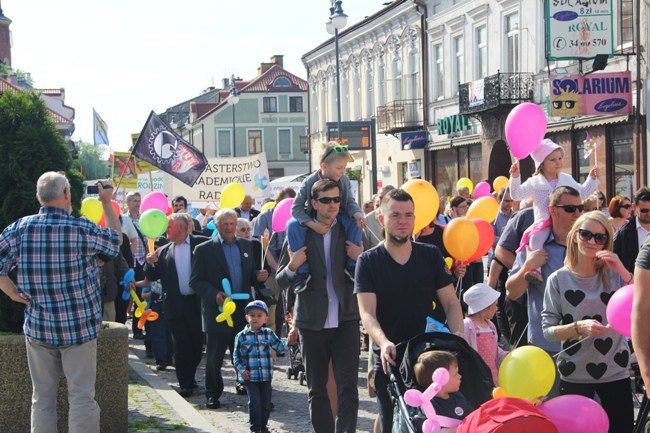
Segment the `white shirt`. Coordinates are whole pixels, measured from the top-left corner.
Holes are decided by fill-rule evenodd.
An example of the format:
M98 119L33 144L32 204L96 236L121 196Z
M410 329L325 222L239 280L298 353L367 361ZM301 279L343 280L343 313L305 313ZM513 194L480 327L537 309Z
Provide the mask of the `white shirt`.
M127 214L122 214L122 232L128 236L129 240L131 240L138 237L137 233L130 216Z
M195 293L190 287L189 285L191 270L191 258L190 237L188 235L183 243L173 245L174 260L178 278L179 290L182 295L191 295Z

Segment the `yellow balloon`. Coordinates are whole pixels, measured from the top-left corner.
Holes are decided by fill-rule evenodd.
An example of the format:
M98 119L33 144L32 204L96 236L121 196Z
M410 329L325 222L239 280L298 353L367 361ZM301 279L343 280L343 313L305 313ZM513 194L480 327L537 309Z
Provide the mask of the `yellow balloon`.
M496 219L499 209L499 204L497 200L490 195L481 197L472 202L466 215L468 219L479 218L491 223Z
M451 257L447 257L444 259L446 264L449 269L451 269L453 264L453 259Z
M469 219L465 217L459 217L451 220L447 225L443 233L443 242L449 254L454 258L462 262L466 261L474 255L479 243L479 234L476 225Z
M266 210L274 208L276 206L276 202L273 201L265 203L261 208L261 211L266 211Z
M103 215L103 208L101 202L96 198L90 197L83 200L80 211L83 216L96 223L100 221Z
M245 192L244 187L240 184L235 182L229 184L222 190L220 200L220 208L235 208L241 205L245 197Z
M506 188L508 186L509 180L507 177L503 176L499 176L493 180L493 188L496 193L498 193L502 188Z
M554 363L551 357L543 350L535 346L523 346L514 350L505 357L500 367L498 376L500 386L509 397L517 397L529 401L533 401L541 397L546 396L551 389L555 380L556 372Z
M432 222L438 213L439 203L439 198L436 188L430 183L421 179L414 179L405 183L401 188L409 193L414 201L415 209L415 216L414 235Z
M462 187L467 187L469 190L469 194L473 193L474 186L472 182L469 178L464 177L459 179L456 185L456 190L460 189Z

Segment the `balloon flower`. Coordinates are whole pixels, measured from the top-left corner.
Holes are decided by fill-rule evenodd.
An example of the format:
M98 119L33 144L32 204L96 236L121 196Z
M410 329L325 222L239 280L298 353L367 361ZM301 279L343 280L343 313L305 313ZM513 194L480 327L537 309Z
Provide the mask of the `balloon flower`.
M122 280L119 284L124 287L124 288L122 295L122 299L127 302L130 296L130 282L135 279L135 273L133 269L129 269L125 274Z
M227 299L231 299L232 301L237 300L246 300L250 298L250 293L232 293L232 289L228 279L223 277L222 281L222 285L224 292L228 295ZM219 306L219 311L222 312L224 311L225 301L223 306Z
M137 306L136 310L134 314L136 318L139 318L137 325L138 329L143 329L146 321L153 321L157 320L159 316L158 313L148 308L147 302L142 302L138 297L136 293L133 289L130 289L130 293L133 299Z
M443 416L437 415L431 401L436 394L448 383L450 377L447 369L443 368L437 368L432 375L432 383L424 392L414 389L407 390L404 395L404 399L407 404L413 407L420 407L427 418L423 425L423 433L437 433L441 431L441 427L455 428L460 424L460 420L453 419Z
M225 321L229 327L233 327L234 325L232 318L232 314L236 311L236 304L232 301L230 297L227 297L224 302L223 307L220 307L220 311L222 309L224 310L215 318L218 323Z

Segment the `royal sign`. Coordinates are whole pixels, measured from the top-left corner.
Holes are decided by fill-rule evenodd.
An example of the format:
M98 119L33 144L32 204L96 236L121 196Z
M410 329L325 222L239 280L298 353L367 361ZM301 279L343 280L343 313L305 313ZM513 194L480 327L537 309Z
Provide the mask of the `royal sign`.
M437 120L437 131L439 135L447 135L456 132L460 132L464 130L469 130L471 126L469 123L468 116L461 114L458 114L446 117Z

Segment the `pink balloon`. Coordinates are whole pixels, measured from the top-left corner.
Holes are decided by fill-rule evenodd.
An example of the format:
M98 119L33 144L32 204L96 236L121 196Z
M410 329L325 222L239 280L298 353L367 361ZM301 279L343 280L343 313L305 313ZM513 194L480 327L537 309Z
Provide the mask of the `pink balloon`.
M272 228L274 232L281 232L286 230L286 226L288 221L291 217L291 208L293 204L294 198L286 198L281 201L275 206L272 217Z
M140 211L142 213L148 210L153 209L157 209L165 213L167 212L169 206L166 195L161 192L151 192L144 196L141 202Z
M476 199L485 196L490 195L491 189L491 187L489 183L484 181L481 181L476 185L472 195Z
M631 336L631 318L633 295L634 286L631 284L618 289L611 297L607 305L606 312L607 320L609 324L615 331L624 336L629 337Z
M607 433L609 428L609 420L607 415L603 408L593 400L583 396L570 394L560 396L544 402L538 407L554 424L557 428L559 433Z
M518 105L511 111L507 117L505 124L505 133L508 144L513 155L518 159L524 159L538 148L546 132L547 122L546 116L543 110L536 104L530 102L526 102Z

